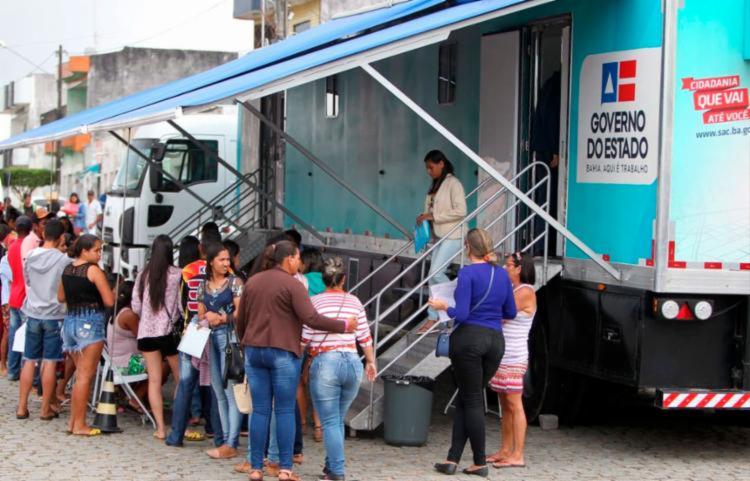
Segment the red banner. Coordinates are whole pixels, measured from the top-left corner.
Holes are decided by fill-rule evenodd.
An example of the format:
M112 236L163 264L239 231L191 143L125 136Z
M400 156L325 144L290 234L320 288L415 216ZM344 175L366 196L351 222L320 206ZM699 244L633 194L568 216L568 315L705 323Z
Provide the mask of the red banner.
M750 120L750 109L740 108L741 109L710 110L703 113L703 124L710 124L730 122Z
M696 79L691 77L683 78L682 81L682 89L685 90L696 91L719 90L734 88L738 87L740 84L740 75L732 75L730 76L715 77Z
M713 91L696 91L694 94L694 106L695 110L729 109L733 109L745 107L749 106L748 97L748 88L737 89Z

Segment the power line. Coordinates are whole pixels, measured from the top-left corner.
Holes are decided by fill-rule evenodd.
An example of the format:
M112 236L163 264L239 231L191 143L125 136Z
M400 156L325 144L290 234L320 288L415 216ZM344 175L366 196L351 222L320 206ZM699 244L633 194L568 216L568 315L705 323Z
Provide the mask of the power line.
M45 73L52 74L48 71L25 56L20 53L9 46L5 45L3 49L7 50L15 55L33 66L37 69ZM34 71L30 72L33 73Z

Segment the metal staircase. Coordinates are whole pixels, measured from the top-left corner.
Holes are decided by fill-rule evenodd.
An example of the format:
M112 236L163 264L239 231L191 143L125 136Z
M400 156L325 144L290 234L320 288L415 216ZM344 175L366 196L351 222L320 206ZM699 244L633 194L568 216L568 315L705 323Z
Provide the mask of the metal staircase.
M382 375L415 375L435 378L448 368L450 361L446 358L437 358L434 354L437 332L444 327L438 324L422 333L418 332L417 320L427 309L427 295L425 291L432 276L424 276L429 255L443 243L442 238L426 250L363 305L374 310L374 318L370 325L373 331L379 368L378 376L373 384L364 378L360 391L347 415L347 424L355 430L373 430L381 424L383 415L384 391ZM500 239L495 241L495 249L519 243L517 234L535 219L537 214L532 211L520 213L520 200L513 200L506 187L501 187L475 209L459 224L452 229L449 234L460 230L463 235L469 225L473 225L481 213L500 202L508 204L500 215L479 226L489 230L499 222L506 222L515 218L514 226ZM510 180L517 187L530 179L529 186L523 193L543 200L540 207L547 211L549 206L550 172L546 164L536 162L527 166ZM562 270L561 262L549 260L547 254L548 228L545 224L543 231L524 244L516 246L515 251L526 252L541 242L543 254L535 260L537 271L537 290ZM392 292L402 278L417 267L421 270L421 280L388 306L384 306L384 296ZM416 309L380 340L379 335L384 320L407 302L412 302L418 298ZM408 248L411 242L349 291L353 292L376 273ZM442 265L443 269L456 262L464 263L464 249ZM484 186L486 180L468 195L471 196ZM537 180L535 174L539 170L545 173Z
M273 169L258 169L241 177L206 203L212 207L204 206L173 229L168 235L177 242L186 236L191 235L200 238L199 232L202 225L210 221L216 222L224 239L232 239L240 245L240 266L245 265L262 252L267 240L279 231L266 228L272 224L272 210L264 208L263 196L250 185L275 185ZM265 195L273 195L270 191Z

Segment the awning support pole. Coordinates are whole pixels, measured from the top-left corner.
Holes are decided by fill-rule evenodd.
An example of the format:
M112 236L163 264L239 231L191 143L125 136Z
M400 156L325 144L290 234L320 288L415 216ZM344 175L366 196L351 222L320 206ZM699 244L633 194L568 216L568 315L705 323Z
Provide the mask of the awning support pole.
M250 180L234 167L210 149L202 142L196 138L172 120L168 120L168 123L192 143L201 149L206 155L215 159L228 170L245 183L249 187L261 196L265 200L283 212L323 244L327 244L326 239L317 231L276 200L273 196L265 192L255 183Z
M109 131L109 133L126 146L137 155L143 159L152 167L173 182L176 186L185 191L204 205L213 211L214 211L213 207L201 197L175 177L164 170L159 163L154 161L133 145L114 131ZM234 227L239 230L242 231L241 227L225 216L221 213L222 217Z
M245 101L236 100L236 103L243 107L291 145L314 164L368 207L402 233L407 239L412 240L412 233L392 217L367 198L350 184L337 175L333 169L302 145L294 138L273 122L260 111Z
M621 277L621 273L596 253L527 196L512 183L493 168L489 164L445 127L429 114L370 65L365 63L361 65L362 69L383 86L410 109L435 129L449 141L478 165L488 174L494 178L512 194L582 251L607 272L619 281Z

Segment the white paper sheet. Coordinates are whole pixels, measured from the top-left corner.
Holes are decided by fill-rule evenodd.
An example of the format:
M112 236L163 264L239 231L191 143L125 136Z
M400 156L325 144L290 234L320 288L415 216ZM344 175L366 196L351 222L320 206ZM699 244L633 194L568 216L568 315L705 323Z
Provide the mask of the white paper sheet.
M449 282L437 284L430 286L430 297L434 299L438 299L447 303L449 307L455 307L455 303L454 292L458 281L454 280ZM442 323L451 320L446 311L438 311L439 319Z
M16 330L13 343L12 350L14 352L18 352L23 353L25 345L25 338L27 323L24 322L21 327Z
M178 350L187 354L193 357L200 358L202 355L210 334L210 328L199 328L196 323L191 322L188 326L186 331L183 336L179 345Z

